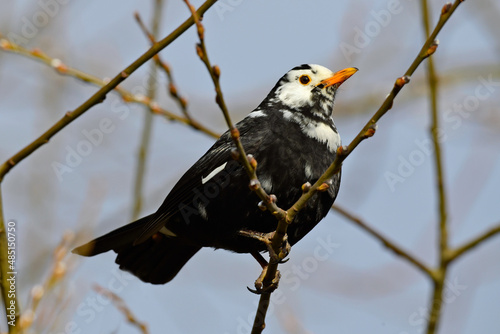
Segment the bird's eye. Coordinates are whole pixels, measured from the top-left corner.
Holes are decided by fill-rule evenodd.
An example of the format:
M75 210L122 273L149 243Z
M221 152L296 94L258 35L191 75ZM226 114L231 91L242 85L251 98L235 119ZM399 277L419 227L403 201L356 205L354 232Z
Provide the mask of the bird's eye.
M307 85L311 80L309 76L307 75L301 75L299 78L300 83L304 85Z

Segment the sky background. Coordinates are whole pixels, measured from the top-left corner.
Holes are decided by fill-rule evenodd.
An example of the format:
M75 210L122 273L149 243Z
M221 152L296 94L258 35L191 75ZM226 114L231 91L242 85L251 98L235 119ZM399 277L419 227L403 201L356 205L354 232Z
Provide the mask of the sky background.
M397 77L404 73L424 42L419 4L417 0L291 1L223 1L205 13L206 43L211 60L222 68L221 84L233 119L238 121L255 108L284 73L302 63L318 63L335 71L352 65L361 70L341 87L333 116L345 144L349 143L383 101ZM32 287L46 279L53 262L52 252L66 231L85 231L84 241L130 222L135 168L145 110L140 106L121 103L119 96L110 93L104 103L97 105L11 171L2 184L5 220L16 220L18 243L18 299L25 307ZM431 282L415 268L389 251L367 233L332 211L312 232L291 250L290 261L280 267L283 278L268 315L266 333L367 333L412 334L424 332ZM259 298L247 291L261 271L252 256L205 249L199 252L167 286L152 286L118 270L113 252L93 258L67 257L69 271L63 282L43 297L33 329L37 333L138 333L119 312L91 288L94 284L115 289L139 319L148 324L151 333L248 333ZM445 180L448 197L450 245L457 246L500 222L500 110L500 43L498 37L500 5L492 0L465 1L439 34L440 45L434 57L440 79L439 104L442 125ZM436 265L437 202L432 150L429 144L429 104L426 98L425 68L423 64L398 96L391 111L379 122L376 136L362 143L344 163L341 189L336 203L362 219L425 263ZM21 1L0 2L0 33L29 48L37 48L71 66L102 78L115 76L149 47L133 16L135 10L149 23L153 1ZM0 159L4 161L97 91L94 86L58 74L52 69L31 59L0 51ZM450 267L440 333L492 333L500 327L500 236L494 237L461 258ZM155 117L146 175L143 215L155 211L178 179L211 145L215 139L180 124ZM180 92L188 99L190 112L198 120L217 132L226 131L223 118L215 103L212 81L195 53L196 34L193 27L160 54L171 66ZM54 171L53 162L66 163L68 154L86 140L84 133L96 129L106 117L114 127L73 169L59 177ZM159 36L166 36L190 15L182 1L172 0L165 4ZM132 91L143 90L150 67L145 65L121 85ZM161 72L157 101L164 109L180 112L165 90L166 77ZM430 0L434 24L444 2ZM397 183L388 182L388 175L400 175Z

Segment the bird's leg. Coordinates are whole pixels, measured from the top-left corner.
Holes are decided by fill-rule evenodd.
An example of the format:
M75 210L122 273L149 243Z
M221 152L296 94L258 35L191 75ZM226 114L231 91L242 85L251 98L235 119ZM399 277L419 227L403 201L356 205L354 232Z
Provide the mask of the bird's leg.
M288 260L284 260L291 250L291 246L288 242L288 237L286 233L283 239L283 243L280 248L278 253L276 253L272 246L272 240L274 236L275 232L265 233L247 230L240 230L238 233L243 236L249 237L260 241L264 243L270 255L271 262L274 263L278 262L279 263L284 263ZM262 263L258 260L257 260L261 265L262 267Z
M287 240L286 234L278 255L274 250L272 246L272 239L274 235L274 232L268 233L255 232L255 231L242 230L238 234L259 240L265 244L270 254L271 261L280 263L287 262L282 260L289 254L290 246ZM264 278L266 277L269 264L259 252L251 252L252 256L256 259L263 269L260 275L255 282L255 289L248 288L248 290L256 294L269 293L273 291L277 288L281 276L279 271L277 270L274 278L264 287Z

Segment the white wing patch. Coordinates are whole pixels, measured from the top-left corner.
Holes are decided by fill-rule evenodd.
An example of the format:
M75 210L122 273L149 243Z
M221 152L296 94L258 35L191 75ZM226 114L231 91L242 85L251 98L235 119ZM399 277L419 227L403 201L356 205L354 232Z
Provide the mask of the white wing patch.
M224 169L227 164L227 162L226 162L220 166L216 168L205 177L202 177L201 180L202 184L204 184L207 182L216 175Z
M204 220L208 220L208 217L207 212L205 206L201 203L199 203L198 208L198 210L200 214Z
M267 192L272 192L272 187L273 189L272 182L272 181L270 177L259 177L259 180L261 183L262 188Z
M257 110L252 112L246 117L253 118L262 117L266 117L267 115L261 110Z
M172 237L176 237L177 235L170 230L169 229L168 230L165 226L161 228L159 232L167 236Z
M335 152L341 144L340 136L328 125L323 123L310 123L303 127L304 133L308 136L317 140L322 143L326 143L330 152Z
M312 169L311 165L307 164L305 166L305 174L306 178L310 179L311 177L312 179Z

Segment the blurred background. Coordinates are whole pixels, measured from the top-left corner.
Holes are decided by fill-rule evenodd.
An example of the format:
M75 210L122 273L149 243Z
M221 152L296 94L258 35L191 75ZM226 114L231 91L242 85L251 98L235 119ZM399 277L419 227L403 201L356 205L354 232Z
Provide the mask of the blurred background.
M347 145L383 101L397 77L404 73L425 41L419 2L386 0L322 1L265 1L221 0L205 14L206 42L211 61L222 68L222 87L234 120L239 120L256 107L283 74L301 63L318 63L335 71L352 65L361 70L340 88L333 116L344 141ZM132 217L137 159L146 109L141 105L125 103L114 92L12 170L2 184L5 220L16 220L18 243L18 300L25 310L33 287L44 282L54 269L53 252L67 231L78 232L78 243L128 223ZM421 272L383 247L381 243L333 211L290 253L290 261L280 267L283 277L268 314L266 333L378 333L411 334L424 332L432 284ZM34 333L138 333L118 309L92 289L96 283L117 293L152 333L248 333L259 297L247 291L261 271L252 256L205 249L198 253L171 283L161 287L146 284L117 270L112 252L90 259L68 255L60 281L42 297L32 328ZM500 222L500 76L499 3L492 0L463 2L440 33L440 45L434 57L440 85L439 94L446 190L448 195L450 245L457 247ZM436 265L438 216L433 155L429 137L430 114L424 62L397 98L391 111L380 121L376 136L362 143L344 163L341 189L336 203L359 217L426 264ZM149 27L155 1L115 1L83 2L55 0L3 1L0 6L0 34L29 49L37 48L67 65L102 78L113 77L148 49L149 43L132 16L137 10ZM5 161L97 90L95 86L59 74L42 63L12 53L0 52L0 160ZM440 333L494 333L500 326L500 236L494 237L453 263L447 279ZM215 139L191 128L155 115L148 154L141 216L155 211L181 175L209 148ZM213 84L195 52L196 33L193 27L160 54L171 67L180 93L187 98L192 117L220 134L226 130L222 115L214 101ZM166 36L190 15L184 3L178 0L164 0L158 36ZM151 66L143 66L121 85L136 94L145 94ZM88 142L85 134L99 128L103 119L108 119L112 129L77 158L68 157ZM165 74L159 71L157 103L165 109L181 114L177 104L167 95ZM433 27L444 2L430 0ZM2 315L1 330L7 329ZM192 1L197 8L203 1Z

